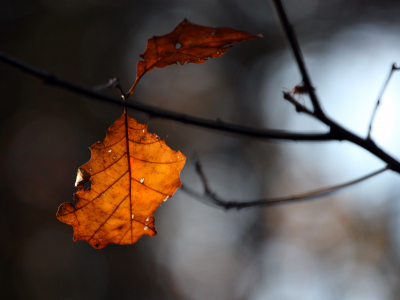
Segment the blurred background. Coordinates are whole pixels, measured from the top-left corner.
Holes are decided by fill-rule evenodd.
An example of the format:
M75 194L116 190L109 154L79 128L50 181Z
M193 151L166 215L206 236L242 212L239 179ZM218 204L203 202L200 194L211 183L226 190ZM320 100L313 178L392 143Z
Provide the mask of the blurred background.
M152 238L145 236L131 246L110 245L99 251L83 241L72 242L73 228L58 221L55 215L59 204L72 201L77 168L90 159L89 146L105 138L105 132L123 112L123 108L91 100L49 86L0 62L0 185L1 197L0 220L0 299L189 299L255 299L343 299L400 299L400 233L399 174L387 172L354 187L322 199L264 208L252 208L241 211L228 211L207 205L178 190L174 196L157 210L155 216L158 235ZM192 115L253 126L307 132L325 132L328 128L298 113L282 97L282 91L289 90L302 81L271 2L258 0L147 1L119 0L0 0L0 50L36 66L83 85L91 87L106 83L111 77L120 77L123 88L128 89L136 77L136 64L150 37L169 33L185 18L196 24L218 27L229 27L254 33L262 33L264 38L238 44L222 57L199 65L172 66L149 73L139 83L131 101L138 101ZM327 114L353 132L365 136L377 96L394 62L400 62L400 2L376 0L285 0L284 4L295 29L317 93ZM131 110L129 116L149 125L149 131L167 139L167 145L187 155L187 163L180 176L183 183L201 192L202 186L194 167L194 158L199 157L212 188L221 197L234 200L245 200L289 195L328 185L342 183L383 167L383 163L365 151L346 142L307 143L269 142L235 136L156 118ZM400 160L400 74L394 74L376 118L372 134L378 145ZM103 92L118 97L116 89Z

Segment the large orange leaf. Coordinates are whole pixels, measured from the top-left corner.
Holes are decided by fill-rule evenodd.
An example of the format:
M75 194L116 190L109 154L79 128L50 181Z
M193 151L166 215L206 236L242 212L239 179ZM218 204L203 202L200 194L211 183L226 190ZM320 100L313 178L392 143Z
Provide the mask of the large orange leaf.
M167 146L164 140L160 140L158 136L147 132L147 126L129 117L126 112L108 129L105 141L96 143L90 147L92 155L91 159L78 169L76 185L79 189L75 196L77 202L75 206L71 203L63 203L56 214L58 219L74 227L74 241L79 240L87 241L96 248L102 248L111 243L120 244L131 244L135 242L143 235L154 236L157 232L155 228L153 214L158 206L173 195L176 189L182 185L179 176L187 158L181 152L172 150ZM89 179L92 183L91 188L84 189L84 185Z
M141 78L146 72L150 72L154 67L161 68L179 62L182 66L185 62L192 63L203 63L210 58L220 57L229 50L233 46L231 44L263 36L240 31L229 28L216 28L197 25L190 22L185 18L171 33L161 36L154 36L148 40L147 46L145 52L139 56L144 60L138 62L136 79L128 94L130 95Z

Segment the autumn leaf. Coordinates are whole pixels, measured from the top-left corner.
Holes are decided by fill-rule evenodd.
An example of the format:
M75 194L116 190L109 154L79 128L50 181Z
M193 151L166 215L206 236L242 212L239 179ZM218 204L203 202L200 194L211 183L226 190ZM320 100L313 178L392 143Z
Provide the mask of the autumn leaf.
M154 36L148 40L147 46L145 52L139 56L144 60L138 62L136 80L127 95L131 95L134 89L139 81L145 73L152 71L154 67L161 68L179 62L182 66L185 62L202 64L210 58L215 58L221 56L233 47L232 43L236 43L250 39L261 37L263 35L256 35L241 31L236 30L229 28L219 28L207 27L194 24L185 19L170 33L162 36Z
M120 244L133 244L143 235L154 236L157 232L155 227L153 214L158 206L172 196L181 183L179 176L187 158L181 152L172 150L157 135L149 133L146 126L129 117L126 112L108 129L105 141L96 143L90 147L92 155L91 159L78 169L76 185L79 189L75 195L77 202L75 206L71 203L62 203L57 213L57 218L62 221L73 226L74 230L74 241L81 240L87 241L96 248L102 248L111 243ZM89 179L92 183L90 188L84 190L84 185Z

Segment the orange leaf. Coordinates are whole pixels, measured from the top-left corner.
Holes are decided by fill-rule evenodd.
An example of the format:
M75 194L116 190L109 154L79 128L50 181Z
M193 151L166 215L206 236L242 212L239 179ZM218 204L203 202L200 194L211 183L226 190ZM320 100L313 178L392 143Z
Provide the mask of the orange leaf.
M131 95L140 78L147 72L150 72L155 67L161 68L179 62L182 66L185 62L192 63L204 63L209 58L213 58L221 56L234 46L231 44L263 36L261 35L255 35L229 28L219 28L207 27L194 24L185 19L170 33L162 36L154 36L148 40L147 46L145 52L139 56L144 59L138 62L137 67L137 73L135 82L127 94Z
M120 244L133 244L143 235L154 236L157 232L155 228L153 214L158 206L172 196L181 185L179 174L185 163L186 158L181 152L172 150L167 146L164 140L160 140L158 136L147 132L147 126L127 116L126 112L108 129L105 141L96 143L90 147L92 155L91 159L78 169L76 185L79 189L75 195L77 202L74 208L73 203L63 203L56 214L58 219L74 227L74 241L79 240L87 241L96 248L102 248L111 243ZM93 181L91 187L85 190L83 186L89 180Z

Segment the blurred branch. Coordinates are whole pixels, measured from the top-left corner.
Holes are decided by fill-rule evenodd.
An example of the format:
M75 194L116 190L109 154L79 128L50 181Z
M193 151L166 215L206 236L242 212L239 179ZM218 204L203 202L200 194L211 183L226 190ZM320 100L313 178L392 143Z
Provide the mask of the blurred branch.
M248 126L239 125L231 123L224 122L220 120L212 120L201 118L159 108L135 101L128 103L115 98L98 93L96 90L79 85L61 78L51 73L28 64L8 55L0 52L0 61L19 69L43 80L47 84L58 87L73 93L82 95L92 99L103 101L140 111L148 114L153 117L168 119L183 123L197 126L250 137L269 140L273 139L278 140L301 141L329 141L339 139L331 133L297 133L280 130L261 129ZM111 86L108 82L107 86Z
M283 203L307 200L319 198L364 181L381 173L382 173L390 168L387 166L357 179L341 184L317 189L294 195L282 197L262 199L260 200L234 201L222 199L213 192L210 187L199 160L196 160L196 170L200 177L204 186L204 193L202 194L184 185L180 188L187 193L199 199L203 199L212 204L222 207L227 210L231 209L235 209L239 210L245 208L263 206L269 206Z
M400 67L396 67L396 66L394 63L392 66L389 74L386 81L383 86L377 100L376 105L373 111L370 122L367 137L367 139L371 139L371 134L373 122L378 108L380 104L381 100L381 99L388 84L394 71L400 70Z

